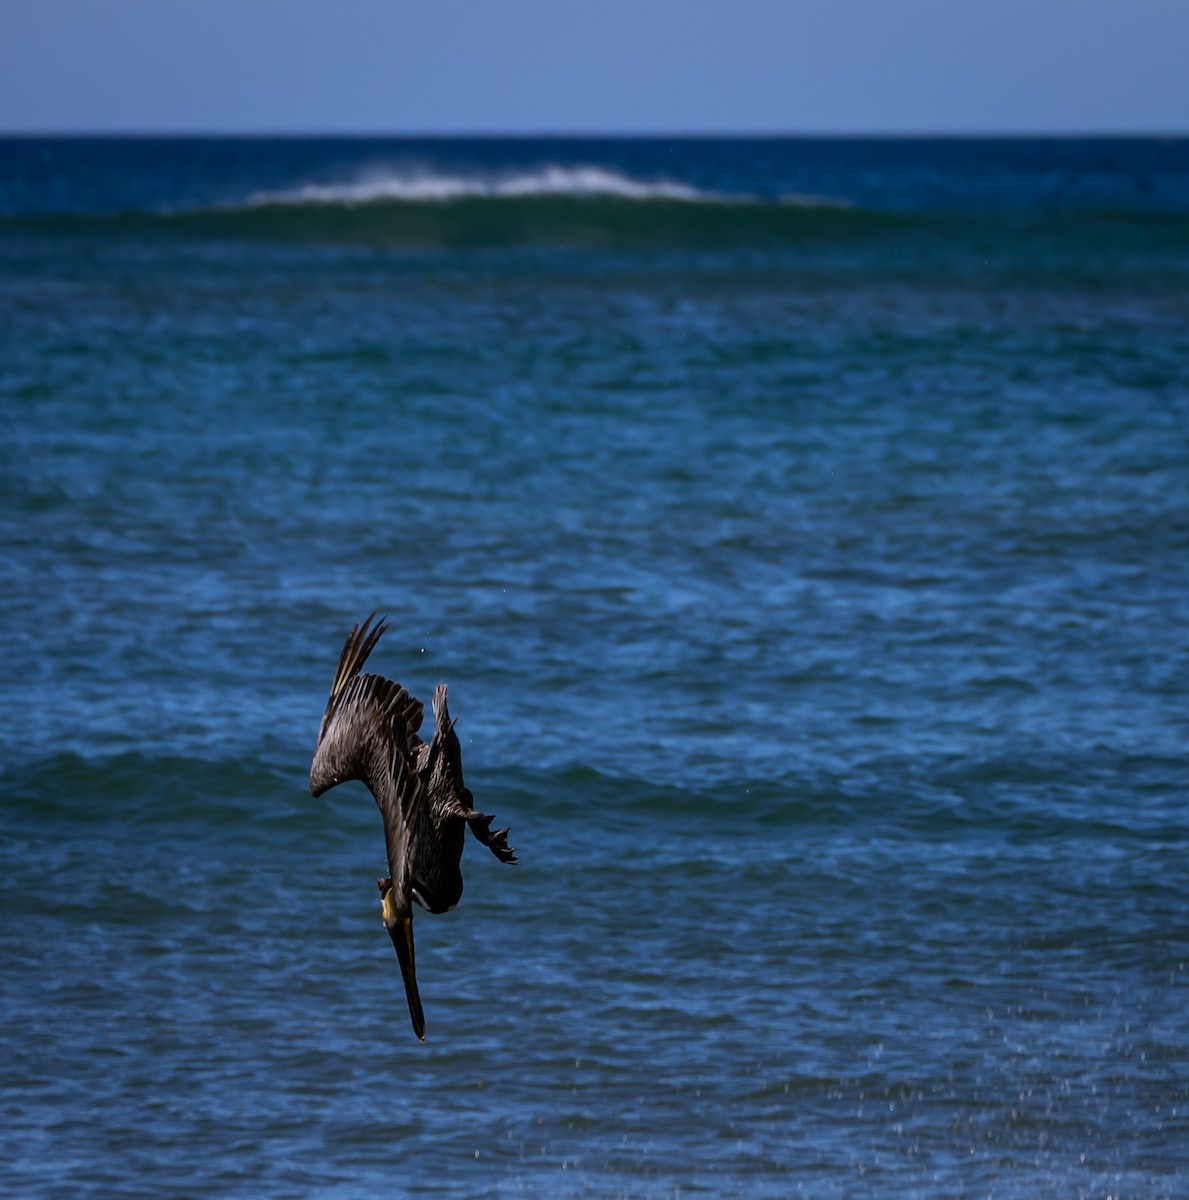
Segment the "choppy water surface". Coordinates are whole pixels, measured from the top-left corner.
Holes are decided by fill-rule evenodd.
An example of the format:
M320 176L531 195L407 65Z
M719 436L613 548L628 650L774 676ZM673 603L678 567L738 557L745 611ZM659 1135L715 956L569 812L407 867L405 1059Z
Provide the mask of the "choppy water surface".
M0 143L0 606L7 666L0 681L0 1191L20 1196L474 1194L561 1196L1179 1196L1189 1175L1189 815L1189 144L1182 142L15 142ZM415 921L429 1042L414 1040L372 881L385 867L379 816L359 784L311 800L305 772L343 634L374 607L394 622L372 662L425 698L446 678L477 803L511 825L522 863L510 870L471 844L460 909Z

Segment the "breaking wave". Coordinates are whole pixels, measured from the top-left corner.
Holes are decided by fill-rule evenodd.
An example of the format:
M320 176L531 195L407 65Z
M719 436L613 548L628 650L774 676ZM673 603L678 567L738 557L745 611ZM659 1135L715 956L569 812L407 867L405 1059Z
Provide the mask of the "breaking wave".
M498 171L425 165L378 166L354 172L348 178L302 181L211 204L152 211L90 212L0 216L0 228L94 235L147 236L341 243L402 247L496 247L523 245L610 247L716 247L797 242L805 238L863 236L901 225L903 218L856 208L843 199L799 193L770 195L707 188L666 177L643 177L601 164L545 164Z
M412 168L366 172L351 180L303 184L289 188L254 192L248 199L249 206L288 205L364 205L384 202L445 203L466 199L519 199L533 197L613 198L622 200L700 203L757 203L757 196L710 191L669 179L642 180L612 169L595 165L544 165L538 167L500 172L448 173L429 168Z

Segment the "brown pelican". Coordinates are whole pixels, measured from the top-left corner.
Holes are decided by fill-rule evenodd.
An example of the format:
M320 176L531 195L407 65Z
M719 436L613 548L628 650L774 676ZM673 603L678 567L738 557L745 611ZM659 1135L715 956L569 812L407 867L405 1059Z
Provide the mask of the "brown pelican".
M447 687L440 682L433 695L434 733L428 745L419 736L424 706L403 687L381 676L359 672L388 625L384 619L372 626L375 612L348 634L337 666L310 770L310 792L316 797L345 780L362 780L376 800L384 823L389 877L378 880L384 925L392 939L401 968L414 1032L424 1042L424 1017L415 975L411 901L432 913L448 912L459 902L463 889L460 865L466 827L504 863L516 863L515 851L507 843L507 829L491 831L492 818L474 809L472 795L463 782L460 746L447 707Z

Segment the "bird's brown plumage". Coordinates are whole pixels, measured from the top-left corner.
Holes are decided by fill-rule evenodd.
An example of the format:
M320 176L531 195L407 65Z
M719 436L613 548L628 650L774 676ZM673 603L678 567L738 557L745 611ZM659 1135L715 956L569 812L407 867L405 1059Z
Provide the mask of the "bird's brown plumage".
M504 863L515 863L516 855L507 842L507 829L490 830L492 818L474 809L473 797L463 781L460 748L448 710L446 685L439 684L434 695L435 730L429 744L419 738L424 706L399 684L375 674L359 673L388 625L373 614L349 633L337 666L311 766L310 791L316 796L347 780L360 780L371 792L382 814L390 878L379 881L384 921L400 961L414 1031L424 1040L424 1019L416 981L413 951L411 901L434 913L455 906L463 891L460 864L465 826Z

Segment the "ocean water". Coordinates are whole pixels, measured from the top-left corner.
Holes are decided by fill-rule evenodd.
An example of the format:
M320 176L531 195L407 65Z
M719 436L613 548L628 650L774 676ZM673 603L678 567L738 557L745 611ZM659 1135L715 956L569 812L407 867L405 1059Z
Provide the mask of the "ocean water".
M537 140L17 140L0 141L0 433L0 1193L16 1197L480 1195L559 1197L1182 1197L1189 1178L1189 141ZM459 909L414 919L428 1042L414 1039L373 882L385 867L381 822L361 784L309 797L308 764L337 655L348 627L375 608L393 623L370 663L425 698L446 679L476 803L509 826L522 863L509 869L471 843Z

